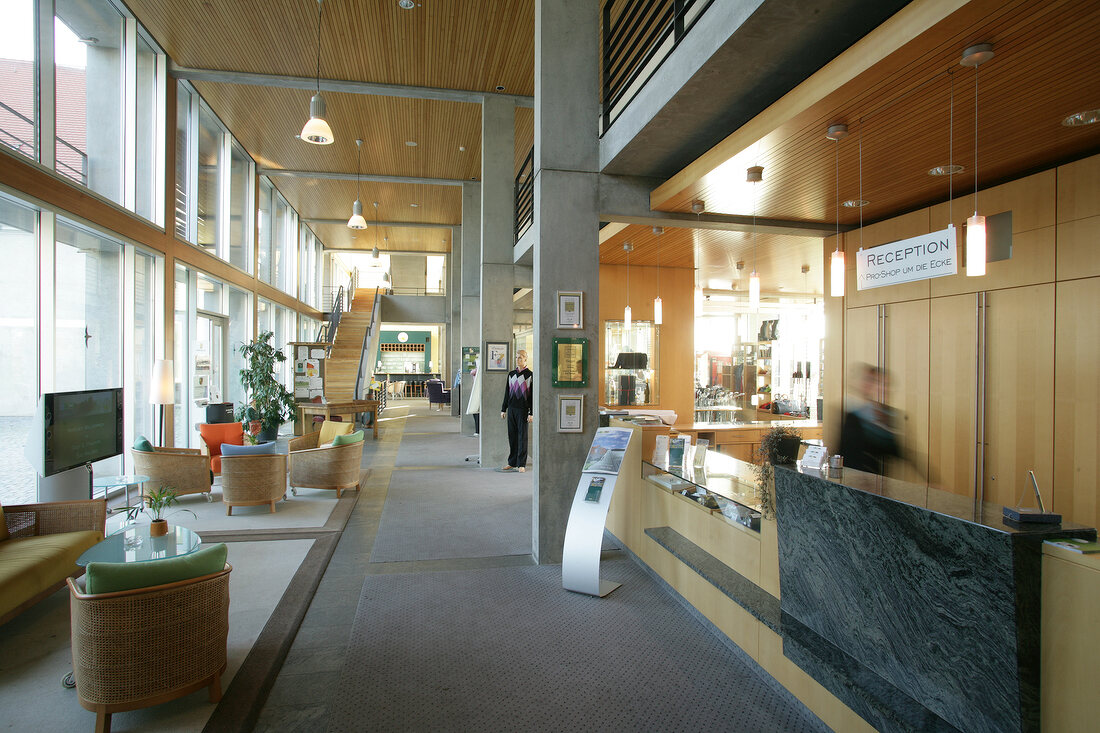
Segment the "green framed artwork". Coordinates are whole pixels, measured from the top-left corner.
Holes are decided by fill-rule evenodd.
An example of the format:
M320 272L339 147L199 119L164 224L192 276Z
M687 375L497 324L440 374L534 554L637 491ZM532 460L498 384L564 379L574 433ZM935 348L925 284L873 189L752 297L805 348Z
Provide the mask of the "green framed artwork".
M585 338L552 338L552 387L588 387L589 359L589 341Z

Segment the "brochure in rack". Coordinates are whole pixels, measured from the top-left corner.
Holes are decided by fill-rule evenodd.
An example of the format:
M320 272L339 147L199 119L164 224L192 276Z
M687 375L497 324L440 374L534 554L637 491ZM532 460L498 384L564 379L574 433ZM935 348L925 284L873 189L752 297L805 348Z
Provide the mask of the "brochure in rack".
M632 429L604 427L597 430L584 465L582 472L617 474L619 470L632 433Z

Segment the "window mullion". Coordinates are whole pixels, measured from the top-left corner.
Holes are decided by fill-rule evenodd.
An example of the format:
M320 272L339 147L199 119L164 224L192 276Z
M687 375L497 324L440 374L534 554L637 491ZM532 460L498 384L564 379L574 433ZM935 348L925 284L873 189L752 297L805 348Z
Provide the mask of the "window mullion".
M137 210L137 103L137 22L133 17L124 16L122 62L123 87L121 116L123 121L123 157L122 176L123 206L132 211Z

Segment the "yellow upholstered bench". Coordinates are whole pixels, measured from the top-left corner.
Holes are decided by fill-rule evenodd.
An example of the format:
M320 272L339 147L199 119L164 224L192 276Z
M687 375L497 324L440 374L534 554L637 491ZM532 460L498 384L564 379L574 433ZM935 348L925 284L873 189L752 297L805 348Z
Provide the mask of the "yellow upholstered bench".
M21 505L12 505L0 508L0 623L4 623L64 585L67 577L78 575L83 571L75 562L84 551L103 540L105 533L106 503L103 499Z

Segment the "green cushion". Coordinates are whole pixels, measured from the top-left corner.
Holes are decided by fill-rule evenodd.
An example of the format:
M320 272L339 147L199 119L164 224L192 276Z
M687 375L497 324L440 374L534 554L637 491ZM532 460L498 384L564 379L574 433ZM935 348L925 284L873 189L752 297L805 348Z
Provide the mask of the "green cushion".
M86 590L88 594L100 594L165 584L202 576L220 571L224 568L228 550L224 543L218 543L183 556L143 562L127 563L91 562L86 567Z
M150 441L146 437L139 435L136 439L132 449L143 452L153 452L154 448Z
M364 439L364 431L360 430L344 435L338 435L333 438L332 445L337 446L362 442Z
M276 441L266 441L266 442L254 445L246 445L240 446L227 443L223 443L221 447L223 456L261 455L266 454L278 454L277 445Z

